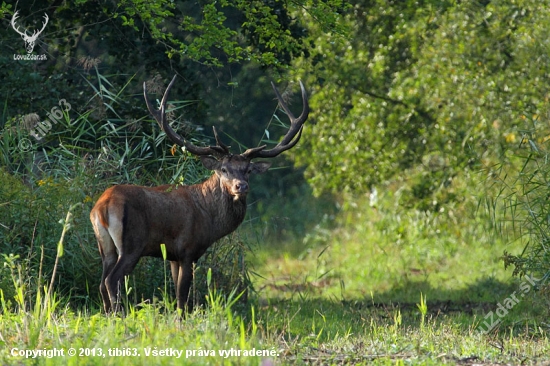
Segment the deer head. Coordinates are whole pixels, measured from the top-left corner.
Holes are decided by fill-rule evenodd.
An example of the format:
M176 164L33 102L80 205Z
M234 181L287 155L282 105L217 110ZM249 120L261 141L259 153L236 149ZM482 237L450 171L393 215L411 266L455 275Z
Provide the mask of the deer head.
M153 107L147 96L146 84L144 82L144 95L148 110L171 141L195 155L199 156L204 166L213 171L220 177L220 182L233 196L236 200L246 196L248 192L248 179L250 175L264 172L270 167L271 163L265 162L251 162L256 158L273 158L296 145L301 136L304 122L308 119L309 107L307 95L304 85L300 82L303 104L303 110L299 117L294 117L281 95L273 83L272 85L280 105L286 113L290 120L290 127L283 139L272 149L266 150L266 145L250 148L241 154L235 155L230 152L230 146L225 145L219 138L215 126L213 131L216 142L216 146L200 147L196 146L175 132L168 123L166 117L166 105L169 93L176 79L175 75L167 88L162 99L158 110Z
M16 26L15 22L18 17L18 11L16 11L13 16L11 20L11 24L13 29L19 34L20 34L23 39L25 43L25 47L28 54L32 53L35 46L35 43L38 37L42 32L45 28L47 24L49 19L47 14L44 14L45 23L44 21L42 28L38 31L35 30L32 35L29 36L26 31L22 32L18 30L18 26Z

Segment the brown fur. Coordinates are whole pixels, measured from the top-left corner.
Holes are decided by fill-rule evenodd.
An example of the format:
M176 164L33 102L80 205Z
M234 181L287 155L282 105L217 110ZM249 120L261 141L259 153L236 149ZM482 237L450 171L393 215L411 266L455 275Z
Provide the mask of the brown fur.
M103 272L100 290L103 299L105 312L116 311L120 296L122 279L132 271L142 256L162 257L160 244L165 244L168 259L171 263L172 275L175 283L178 308L191 307L187 300L192 278L192 266L215 241L232 232L240 225L246 215L246 196L248 192L248 179L250 174L264 172L270 165L263 162L251 163L250 159L237 155L230 155L218 161L210 157L202 157L203 164L216 171L209 179L200 184L189 186L166 185L155 187L120 185L109 188L103 193L90 213L90 219L94 228L103 262Z

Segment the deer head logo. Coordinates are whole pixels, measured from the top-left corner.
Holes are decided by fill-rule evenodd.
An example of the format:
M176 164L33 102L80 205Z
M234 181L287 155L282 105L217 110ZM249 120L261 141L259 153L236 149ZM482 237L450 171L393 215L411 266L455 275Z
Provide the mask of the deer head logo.
M19 31L18 26L16 26L15 22L18 17L18 11L16 11L13 16L11 20L11 24L14 30L21 35L25 43L25 47L28 54L32 53L35 46L35 43L38 37L42 32L47 24L49 19L47 15L48 14L44 14L45 21L40 31L33 31L32 35L28 35L26 30L23 32Z

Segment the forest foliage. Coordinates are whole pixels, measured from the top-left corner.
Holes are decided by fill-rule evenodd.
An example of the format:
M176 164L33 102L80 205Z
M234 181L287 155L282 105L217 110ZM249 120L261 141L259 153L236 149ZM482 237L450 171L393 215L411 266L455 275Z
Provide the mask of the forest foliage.
M465 2L443 1L374 1L358 2L345 16L352 34L345 41L335 42L332 36L315 27L310 31L316 45L309 58L302 59L298 74L313 88L312 104L317 123L298 160L308 167L306 173L316 190L365 192L373 185L380 185L400 174L416 181L411 188L422 196L433 194L449 186L452 179L458 175L489 167L505 158L506 152L517 151L522 134L533 117L547 118L549 53L548 42L543 35L550 24L546 1L471 1Z
M196 182L208 174L186 154L173 155L143 106L142 84L145 80L158 98L174 73L183 79L174 87L171 123L181 134L209 144L209 126L216 125L224 137L242 149L264 142L275 143L286 127L284 117L277 112L269 82L288 85L283 95L293 102L298 78L304 81L311 96L311 115L299 146L276 164L283 168L295 160L300 170L277 170L258 181L256 198L277 197L283 192L300 196L301 170L315 195L328 194L335 202L381 190L400 193L400 204L415 210L436 212L452 209L464 214L486 197L492 197L490 208L515 207L498 199L521 195L522 179L514 179L532 163L545 170L548 115L550 0L482 1L299 0L148 1L139 0L58 2L45 0L17 2L18 9L2 1L0 13L4 27L0 29L0 72L3 110L0 119L0 159L7 188L0 195L2 253L24 252L38 237L29 234L38 217L24 214L25 197L52 189L52 201L36 210L48 230L75 201L82 202L82 218L103 188L118 183ZM20 10L19 24L29 29L40 26L44 12L50 20L33 53L47 55L46 61L15 61L12 55L25 53L23 41L10 25L14 10ZM72 106L40 141L29 134L63 98ZM544 235L530 243L536 254L522 273L531 270L544 274L550 269ZM84 219L75 233L75 249L93 240ZM53 261L57 237L44 230L39 238L49 237L49 258ZM285 174L293 178L292 184L271 184ZM59 207L59 216L48 218L49 207ZM546 197L546 186L539 183L537 197ZM21 149L22 138L32 141L30 149ZM512 188L506 197L500 187ZM39 257L34 255L34 265L38 271ZM12 190L21 185L20 194Z

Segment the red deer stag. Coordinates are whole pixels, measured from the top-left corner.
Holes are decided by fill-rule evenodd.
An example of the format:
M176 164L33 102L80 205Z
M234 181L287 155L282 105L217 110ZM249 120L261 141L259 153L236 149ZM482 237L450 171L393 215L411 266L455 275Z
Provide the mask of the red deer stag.
M303 104L302 114L295 119L276 87L272 84L279 103L291 120L290 127L283 139L272 149L267 150L265 145L248 149L244 153L236 155L231 154L228 146L221 142L214 127L216 146L198 147L176 133L169 125L166 118L166 104L170 90L175 82L175 75L163 95L159 110L155 110L148 99L146 86L144 82L144 95L148 110L171 141L198 156L205 167L214 171L211 177L202 183L190 186L168 185L153 187L126 185L117 185L106 190L99 199L90 213L90 217L98 243L103 267L100 291L106 312L117 311L119 306L121 286L124 276L129 275L142 256L162 257L160 244L165 243L167 258L171 263L171 272L175 284L178 309L192 311L192 301L188 297L193 275L192 267L214 242L234 231L243 221L246 211L246 197L249 189L248 180L250 175L264 172L272 165L266 161L252 162L254 158L272 158L296 145L301 136L303 125L309 115L309 106L305 88L300 81Z

